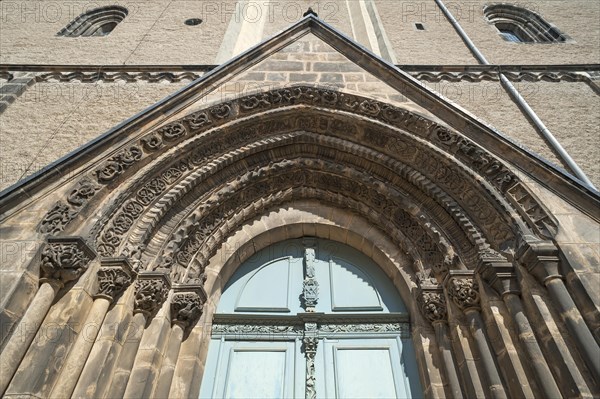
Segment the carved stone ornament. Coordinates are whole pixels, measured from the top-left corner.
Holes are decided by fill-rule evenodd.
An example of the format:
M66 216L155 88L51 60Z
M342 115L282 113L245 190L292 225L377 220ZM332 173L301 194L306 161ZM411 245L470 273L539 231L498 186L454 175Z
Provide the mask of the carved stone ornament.
M178 285L173 288L174 292L171 302L171 323L180 325L184 330L189 327L195 324L202 314L204 304L206 301L207 297L205 292L201 285Z
M408 338L410 335L410 327L409 323L364 323L360 323L344 324L340 323L326 324L321 324L319 327L319 331L326 333L339 333L343 334L346 333L350 334L375 333L400 333L400 338Z
M293 325L274 325L252 324L213 324L212 329L213 335L224 335L248 338L250 336L261 336L268 335L274 337L280 336L284 338L293 337L302 334L303 330L301 326Z
M305 323L305 334L303 340L303 349L306 360L306 370L305 393L305 399L316 399L316 380L315 359L318 345L317 324L311 322L309 323Z
M57 283L61 286L71 281L78 279L87 269L90 261L94 259L96 255L93 250L89 247L81 237L48 237L47 242L41 254L40 277L40 283L47 282L53 282Z
M39 226L39 231L43 234L55 234L64 230L68 223L75 218L81 208L87 203L90 198L94 196L99 187L89 180L83 178L77 185L67 196L66 203L59 201L53 207L44 217Z
M113 303L125 290L132 282L136 274L133 270L127 258L106 258L101 260L101 265L98 271L98 291L95 297L104 298Z
M430 323L442 322L446 322L447 311L446 302L443 291L439 290L422 290L418 298L418 304L423 315Z
M305 309L308 312L314 312L318 301L319 291L319 285L315 277L315 268L314 264L315 258L315 249L311 247L307 247L304 251L304 259L305 275L303 283L303 287L302 298Z
M134 313L143 313L147 318L155 314L161 306L167 297L170 287L170 281L167 275L163 273L149 272L145 272L140 274L139 274L136 283L136 293L134 307Z
M450 275L447 284L447 292L450 299L463 311L474 309L479 309L480 297L477 282L472 277L460 276L454 276Z

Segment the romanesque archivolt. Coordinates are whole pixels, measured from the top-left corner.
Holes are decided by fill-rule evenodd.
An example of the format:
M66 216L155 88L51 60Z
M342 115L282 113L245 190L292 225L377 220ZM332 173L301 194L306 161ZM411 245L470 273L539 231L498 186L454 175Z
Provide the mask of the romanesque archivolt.
M540 205L532 214L531 197L519 190L519 200L513 200L519 180L502 162L458 133L409 111L358 96L310 87L292 87L245 97L195 112L147 134L108 158L86 181L95 187L66 209L52 209L41 224L41 232L62 231L93 195L107 195L106 184L119 184L132 177L125 190L109 205L109 209L90 232L101 255L107 257L128 253L136 247L141 255L135 265L154 270L168 270L174 281L202 282L207 261L218 247L226 222L252 203L263 203L262 210L292 198L318 196L335 202L345 196L358 211L365 203L390 220L377 222L382 226L391 223L409 237L413 237L425 260L434 267L443 269L454 263L450 259L460 253L466 264L476 264L478 253L490 246L502 251L514 244L515 233L526 224L511 214L509 207L514 205L535 231L539 231L539 220L549 223ZM462 234L450 240L426 217L404 212L401 199L408 192L435 208ZM163 219L179 204L194 204L195 210L186 205L178 211L188 215L178 221L173 231L162 231L168 238L161 249L148 245L164 224ZM362 177L358 171L366 167L370 173ZM388 191L387 184L400 190L395 193ZM309 161L318 154L324 161ZM268 162L261 153L265 151L270 153ZM414 220L414 225L404 225L406 220ZM416 234L417 229L429 232Z

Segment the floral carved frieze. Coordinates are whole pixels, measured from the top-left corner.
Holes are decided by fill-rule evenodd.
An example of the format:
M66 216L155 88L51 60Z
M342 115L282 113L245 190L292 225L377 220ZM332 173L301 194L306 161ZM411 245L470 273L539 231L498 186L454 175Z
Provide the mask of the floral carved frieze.
M287 337L290 336L296 336L303 333L303 328L298 325L272 325L250 324L213 324L212 329L213 335L251 336L260 336L267 335Z
M448 296L462 311L477 310L480 308L480 299L479 288L477 282L473 277L472 273L469 275L463 275L459 273L455 274L450 274L447 279L446 284L446 288Z
M77 183L76 187L70 192L66 198L66 203L59 200L49 212L44 217L39 226L39 231L43 234L55 234L63 230L69 222L75 218L79 211L97 191L100 187L86 178Z
M104 298L112 302L113 302L129 287L136 275L129 262L126 258L105 258L101 260L101 265L97 273L98 279L98 291L95 297Z
M189 327L195 324L202 314L203 308L207 298L206 294L201 285L177 285L172 288L174 292L171 301L171 323L180 325L184 330Z
M141 313L148 317L150 317L155 314L162 305L166 299L171 286L170 281L167 275L163 273L151 272L144 272L139 274L136 283L136 290L134 304L134 313Z
M249 181L247 185L242 184L243 176L238 187L231 185L224 188L212 202L217 205L211 208L204 207L189 217L190 223L174 235L162 257L161 268L167 265L170 269L175 263L185 268L194 256L211 236L227 219L231 215L238 212L238 207L281 189L300 185L304 187L320 187L339 192L343 192L360 202L371 205L380 212L389 216L389 220L407 233L423 251L424 256L435 262L439 262L444 257L443 250L444 246L439 244L443 238L436 232L428 233L416 218L408 213L395 201L393 191L386 191L379 193L364 183L370 178L357 172L356 176L334 176L323 171L313 170L309 164L303 167L301 161L285 161L281 165L273 164L259 172L252 171L247 173L262 176L260 181ZM313 292L315 287L310 284L310 267L307 267L306 283ZM307 250L306 265L310 266L311 255ZM314 300L311 292L309 300ZM312 162L325 163L322 161L310 161Z
M87 269L90 262L96 256L94 252L84 241L81 237L48 237L41 254L40 273L40 282L48 282L55 283L61 286L67 283L78 279Z

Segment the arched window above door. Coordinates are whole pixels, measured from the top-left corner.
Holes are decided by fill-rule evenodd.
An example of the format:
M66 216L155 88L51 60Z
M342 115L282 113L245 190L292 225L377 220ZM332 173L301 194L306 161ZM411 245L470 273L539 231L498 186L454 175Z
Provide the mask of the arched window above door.
M261 250L243 263L232 276L225 288L213 319L212 335L200 397L276 398L281 397L334 397L345 398L360 397L413 398L422 396L413 346L410 337L410 327L407 309L390 279L371 259L349 246L327 240L305 238L284 241Z
M495 4L484 7L484 14L487 20L495 26L505 40L513 42L528 42L532 43L557 42L564 42L567 40L566 36L559 31L557 27L553 26L538 14L524 8L508 4Z

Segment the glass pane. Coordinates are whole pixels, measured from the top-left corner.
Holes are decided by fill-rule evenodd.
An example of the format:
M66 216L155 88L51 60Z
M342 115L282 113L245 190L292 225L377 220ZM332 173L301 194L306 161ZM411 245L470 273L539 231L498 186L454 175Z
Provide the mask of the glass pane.
M522 41L514 32L507 30L500 30L500 32L504 38L511 42L522 42Z

